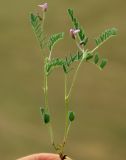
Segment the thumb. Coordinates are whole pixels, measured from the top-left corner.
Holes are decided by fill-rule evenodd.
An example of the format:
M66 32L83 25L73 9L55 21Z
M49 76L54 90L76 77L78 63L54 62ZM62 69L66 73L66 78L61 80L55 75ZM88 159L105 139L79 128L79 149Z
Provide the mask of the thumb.
M58 154L48 153L40 153L31 155L21 158L17 159L18 160L61 160L59 155Z

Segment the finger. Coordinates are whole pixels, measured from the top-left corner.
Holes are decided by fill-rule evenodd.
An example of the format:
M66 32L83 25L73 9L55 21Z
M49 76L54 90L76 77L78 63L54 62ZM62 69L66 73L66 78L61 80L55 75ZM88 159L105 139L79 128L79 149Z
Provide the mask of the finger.
M35 154L25 157L18 159L16 160L61 160L59 155L58 154L48 153L38 153L40 154Z

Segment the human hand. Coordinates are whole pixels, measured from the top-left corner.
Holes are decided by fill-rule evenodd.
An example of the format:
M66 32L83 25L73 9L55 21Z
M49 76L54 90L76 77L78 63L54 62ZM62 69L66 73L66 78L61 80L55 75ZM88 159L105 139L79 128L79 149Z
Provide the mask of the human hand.
M58 154L48 153L40 153L31 155L21 158L17 159L18 160L61 160L59 155Z

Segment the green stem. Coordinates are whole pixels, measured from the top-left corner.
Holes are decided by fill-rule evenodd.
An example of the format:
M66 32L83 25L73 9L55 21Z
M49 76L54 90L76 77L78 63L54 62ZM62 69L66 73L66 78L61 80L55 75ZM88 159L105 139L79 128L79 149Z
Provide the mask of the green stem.
M69 123L68 118L69 104L69 100L66 96L65 103L65 130L64 141L66 144L67 135L67 131L68 125Z
M67 128L66 137L67 139L69 131L70 130L71 122L70 122Z
M74 74L71 86L69 91L67 94L67 76L65 73L65 130L63 143L61 151L61 153L63 153L64 147L65 146L69 131L71 124L69 121L68 117L69 107L69 98L73 87L76 80L78 71L81 65L83 60L84 60L85 56L84 48L83 50L81 47L77 44L79 43L76 43L79 49L83 52L83 56L82 59L79 64Z
M71 92L74 86L77 76L79 69L86 55L85 51L84 50L84 46L82 49L76 40L76 44L79 49L83 54L83 56L79 64L78 65L73 77L72 83L69 91L67 96L69 99L69 97L71 94Z
M108 38L102 42L91 51L91 53L95 52L98 48L102 46L105 42L114 36L114 35Z
M45 80L45 86L44 84L45 90L45 107L48 112L48 79L46 73L44 78L45 78L44 82Z
M42 19L42 29L44 29L45 16L45 12L43 12Z
M73 88L76 80L79 69L84 59L85 53L84 55L84 50L83 52L83 56L79 64L78 65L73 77L72 83L70 89L68 93L67 98L69 98L71 94Z
M46 73L46 69L45 69L47 61L46 62L47 58L48 57L44 56L44 55L43 53L44 63L44 94L45 108L46 111L49 112L48 99L48 77ZM49 133L50 135L51 143L55 149L56 151L56 147L54 142L54 138L52 126L51 121L50 122L47 126L48 126ZM42 30L44 30L45 15L45 12L43 12L42 21ZM42 51L43 51L43 50L41 47Z
M76 44L80 51L84 52L84 47L83 49L81 48L80 43L79 45L77 41L76 40Z
M48 125L48 131L49 129L51 143L54 148L55 150L56 148L54 141L54 137L52 128L51 121Z
M49 58L48 56L49 62L51 59L52 49L49 54Z
M67 97L67 74L65 74L65 98L64 96L65 100L65 125L64 136L62 145L60 150L62 151L60 151L62 155L64 148L64 147L66 143L68 129L69 123L68 118L69 104L69 99Z
M68 125L68 118L69 104L69 99L67 97L67 76L65 73L65 131L64 138L64 142L66 142L66 137Z
M71 94L71 92L75 83L77 77L78 71L81 65L82 61L81 60L77 68L73 77L72 83L68 94L68 96L67 94L68 99Z
M44 68L44 91L45 105L45 109L48 113L49 112L48 99L48 77ZM54 141L54 137L53 132L51 121L50 122L47 126L48 126L49 133L50 135L51 143L55 149L56 149ZM45 58L45 62L44 66L46 67L46 60Z

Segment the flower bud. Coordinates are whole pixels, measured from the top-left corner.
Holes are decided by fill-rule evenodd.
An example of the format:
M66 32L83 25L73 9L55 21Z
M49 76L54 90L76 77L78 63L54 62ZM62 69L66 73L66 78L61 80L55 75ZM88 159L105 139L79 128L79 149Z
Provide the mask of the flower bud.
M48 4L47 3L43 3L45 4L41 4L37 6L39 7L45 12L46 12L48 8Z

